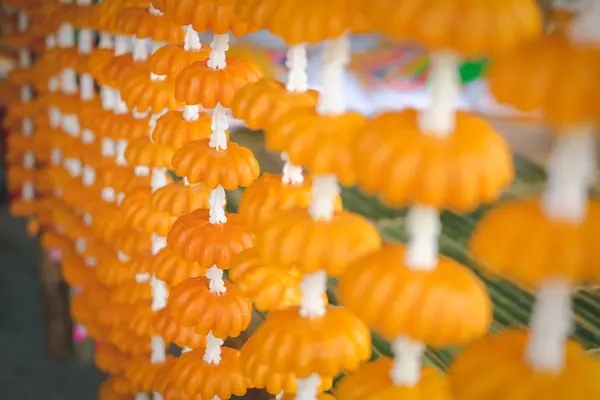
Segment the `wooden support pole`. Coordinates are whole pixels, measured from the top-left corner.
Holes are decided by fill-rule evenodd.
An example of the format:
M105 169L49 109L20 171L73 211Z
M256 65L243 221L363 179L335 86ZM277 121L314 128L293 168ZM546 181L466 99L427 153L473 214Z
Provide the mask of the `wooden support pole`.
M72 322L70 316L68 287L62 278L60 264L50 258L48 253L43 249L41 245L38 245L38 271L40 283L42 304L44 315L45 338L46 350L49 358L57 360L64 360L71 359L74 355L74 351L72 337Z

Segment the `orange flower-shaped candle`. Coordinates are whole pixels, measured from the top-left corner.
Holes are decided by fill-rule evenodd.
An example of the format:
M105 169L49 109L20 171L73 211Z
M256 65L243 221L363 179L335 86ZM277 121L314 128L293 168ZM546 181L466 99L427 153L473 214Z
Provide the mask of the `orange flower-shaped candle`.
M232 142L227 143L223 148L215 143L215 137L192 142L186 145L173 156L172 162L175 173L179 176L185 176L190 183L195 184L202 182L205 187L214 189L220 186L226 190L234 190L240 187L247 187L259 176L260 170L257 160L249 149ZM224 133L222 139L226 141Z
M565 367L560 371L550 373L533 368L523 356L528 346L528 338L526 332L508 331L484 339L470 345L459 355L450 369L449 376L453 398L457 400L471 400L498 397L508 399L526 398L535 398L542 397L550 400L570 398L593 398L600 395L600 391L595 379L600 373L600 363L598 359L587 353L575 342L570 340L565 345ZM485 379L471 380L474 375L481 376L482 372L486 374Z
M176 99L190 105L200 105L205 108L216 108L217 104L230 109L235 93L243 87L260 79L262 75L257 65L246 58L217 56L220 52L213 49L227 46L227 40L214 43L210 58L204 61L195 62L180 73L176 79L175 93Z
M386 357L382 357L377 360L363 365L351 375L342 379L335 388L336 399L343 400L375 399L388 400L406 398L426 399L439 400L449 400L452 398L447 380L437 371L433 368L427 367L422 370L422 385L410 387L404 386L395 386L390 376L389 371L393 365L393 360Z
M165 283L169 287L173 287L183 282L187 279L205 276L207 269L200 266L199 262L192 262L188 263L175 254L167 247L165 247L155 254L152 260L152 269L156 277Z
M201 184L195 185L188 184L185 179L181 181L171 183L155 191L151 196L150 203L155 210L167 213L175 217L183 215L199 209L209 209L210 205L208 200L210 195L210 190L205 187Z
M167 146L176 149L182 148L185 144L210 137L211 133L211 123L212 119L210 114L198 114L197 108L189 109L196 106L186 106L185 108L189 112L170 111L157 120L156 126L151 137L156 144Z
M377 27L385 34L401 39L415 40L434 51L451 49L469 57L475 57L490 53L494 55L505 53L526 42L537 39L542 33L542 17L537 3L531 0L514 0L494 2L483 1L458 3L455 7L450 7L448 1L427 2L412 6L408 4L398 4L391 8L385 0L376 0L369 4L373 21L372 26ZM435 29L430 29L432 20L439 21Z
M295 267L304 274L313 273L324 271L333 276L339 276L351 262L379 248L381 241L378 231L365 218L344 211L332 214L331 219L314 219L315 211L295 208L285 211L276 212L262 225L257 234L257 247L260 251L261 257L267 264L284 268Z
M188 280L173 288L169 298L169 310L172 316L183 325L193 327L197 333L206 335L212 332L215 337L224 338L229 336L236 337L247 328L252 316L252 307L250 302L239 290L236 286L228 282L224 283L226 289L217 295L217 285L207 278L200 277Z
M266 173L256 180L244 193L240 201L238 213L251 231L256 231L261 224L269 217L271 213L277 210L284 210L297 207L302 208L308 208L312 196L311 189L311 181L305 178L301 173L297 176L289 171L285 171L289 173L283 175Z
M460 112L456 116L454 131L445 136L423 134L419 125L419 116L416 110L409 109L400 112L388 113L379 116L366 125L366 129L355 143L357 163L358 184L367 192L377 194L387 203L400 207L413 203L440 209L447 208L462 212L471 211L482 203L488 203L496 199L511 182L514 174L510 149L502 136L498 133L481 117Z
M163 0L163 10L167 16L179 24L184 26L191 25L195 31L200 32L211 31L217 36L225 35L230 32L236 36L242 36L251 33L257 28L243 20L236 18L234 5L236 1L228 0L204 0L200 1L186 0Z
M339 293L341 301L355 314L382 336L391 341L396 357L392 370L392 379L397 387L425 386L422 390L431 390L431 383L421 378L420 360L425 344L440 347L465 344L486 334L491 323L492 317L491 303L484 286L471 271L449 259L441 258L433 269L416 268L407 263L407 252L404 247L396 245L386 247L359 260L348 269L340 281ZM438 393L437 397L445 399L446 393ZM386 309L385 315L376 311Z
M300 315L300 307L295 307L271 312L265 321L244 346L242 353L242 366L246 374L252 375L253 369L268 365L273 373L293 374L298 378L305 380L312 380L315 373L324 377L337 376L340 372L356 369L361 362L369 358L371 352L370 333L367 327L347 310L343 308L328 306L325 315L314 318L305 318Z
M184 32L182 28L171 20L163 16L151 7L129 7L119 11L114 20L114 27L116 31L129 36L134 36L138 39L151 39L156 42L163 42L179 44L184 42Z
M285 269L268 266L263 263L257 250L252 248L237 254L232 261L229 271L229 278L254 302L255 306L258 310L263 312L281 308L285 308L300 304L301 293L299 285L301 280L301 274L295 269Z
M201 349L188 352L181 355L171 373L171 386L178 388L190 398L213 398L228 399L234 396L242 396L247 392L248 382L240 367L240 355L238 350L224 347L219 355L220 361L216 363L207 362L207 354ZM207 347L211 345L209 340Z
M168 245L171 250L187 262L198 262L201 267L210 268L216 264L222 269L228 269L232 256L245 249L252 247L254 243L253 237L236 214L213 215L210 210L197 210L189 214L184 215L178 218L168 236ZM217 217L225 218L226 223L214 223L223 220Z
M286 90L286 86L282 83L272 79L264 78L256 82L248 85L238 91L234 99L231 107L233 116L244 121L249 128L255 130L269 130L271 124L291 109L297 107L302 108L316 106L317 100L317 92L313 91L292 91Z

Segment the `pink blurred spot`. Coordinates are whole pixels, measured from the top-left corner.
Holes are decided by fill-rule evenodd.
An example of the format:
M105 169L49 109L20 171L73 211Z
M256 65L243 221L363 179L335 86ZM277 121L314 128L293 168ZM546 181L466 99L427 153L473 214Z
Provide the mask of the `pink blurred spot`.
M78 324L74 327L73 334L73 339L76 343L80 343L87 339L88 338L88 334L86 328L83 326Z
M49 252L49 256L51 260L52 261L57 262L61 260L62 256L62 251L59 249L51 249Z

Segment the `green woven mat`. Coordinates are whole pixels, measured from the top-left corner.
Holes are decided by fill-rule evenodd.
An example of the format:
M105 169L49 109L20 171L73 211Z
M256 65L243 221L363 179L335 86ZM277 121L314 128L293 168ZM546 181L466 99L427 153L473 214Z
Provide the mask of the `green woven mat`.
M465 247L467 241L477 221L486 209L483 208L471 214L461 215L447 212L442 215L443 228L440 240L440 250L444 255L457 260L473 269L486 284L494 304L494 322L490 330L497 331L507 326L516 327L528 324L534 296L511 283L482 273L470 259ZM349 211L360 214L370 219L379 229L387 242L405 242L407 238L404 228L405 210L393 209L384 205L374 197L367 196L356 189L343 189L342 196L344 207ZM597 289L580 290L574 298L576 326L574 336L586 348L592 350L600 349L600 294ZM515 158L516 180L503 198L513 198L540 193L544 186L545 174L543 169L521 158ZM252 134L251 139L237 138L240 142L252 148L262 166L271 171L280 168L275 158L264 151L261 144L262 135ZM426 360L429 364L445 370L458 350L456 347L444 349L427 349ZM374 356L391 354L389 343L374 335ZM329 289L330 300L336 303L336 284L332 279ZM230 195L229 207L234 210L241 192Z

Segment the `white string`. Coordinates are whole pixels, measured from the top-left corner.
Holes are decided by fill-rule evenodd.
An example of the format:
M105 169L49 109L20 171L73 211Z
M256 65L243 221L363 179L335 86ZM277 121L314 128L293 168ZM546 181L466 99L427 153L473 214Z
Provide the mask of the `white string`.
M226 132L229 128L227 112L225 108L218 102L212 114L211 128L212 132L210 137L209 146L218 150L227 150L227 137Z
M207 336L207 342L205 352L203 358L204 361L209 364L216 364L216 365L220 364L221 360L222 346L224 343L223 339L218 338L213 335L212 331L210 331Z
M548 279L539 288L534 306L530 329L529 339L525 356L530 365L537 371L542 371L556 374L564 369L565 361L565 346L567 339L573 328L573 313L571 305L571 285L566 281L559 279Z
M213 265L210 269L207 270L206 276L209 280L209 289L212 294L220 295L226 293L226 287L224 283L223 274L224 276L223 270L217 267L217 265Z
M391 377L394 385L412 387L418 384L421 374L422 357L425 347L423 343L417 342L405 337L399 337L392 343L392 347L394 354L394 361L391 373Z
M211 52L207 64L210 68L219 70L226 67L226 52L229 48L229 33L219 35L213 35L213 40L211 43Z
M184 26L185 35L184 48L185 51L197 51L202 48L201 44L200 39L197 32L193 29L191 25L187 25L189 26Z
M290 184L295 186L302 185L304 181L304 177L302 167L294 165L290 162L289 157L287 153L281 153L281 158L284 162L283 172L282 177L282 182L285 184Z
M330 220L334 217L336 199L340 192L340 187L335 175L320 175L315 177L314 175L312 189L312 199L308 211L314 220Z
M327 278L326 271L320 270L314 273L304 275L300 283L299 287L302 294L299 313L301 317L312 319L322 317L326 314L326 305L327 303L324 294L326 290Z
M459 58L457 54L450 51L439 51L431 54L431 69L427 84L430 95L431 103L421 115L420 127L423 132L438 137L446 137L454 131L455 123L457 102L460 91L460 80L458 72Z
M213 189L209 195L208 201L209 203L209 222L212 224L222 224L227 222L227 219L225 211L226 201L226 194L224 188L219 184L215 189Z
M306 45L302 44L291 46L288 50L286 60L286 66L288 69L288 77L286 87L287 90L291 92L303 92L307 91L308 87L307 64Z
M345 74L345 70L350 60L349 42L347 35L343 35L336 39L329 40L325 42L323 52L323 61L321 79L322 90L317 105L317 112L322 115L336 115L344 113L346 109L343 86Z

